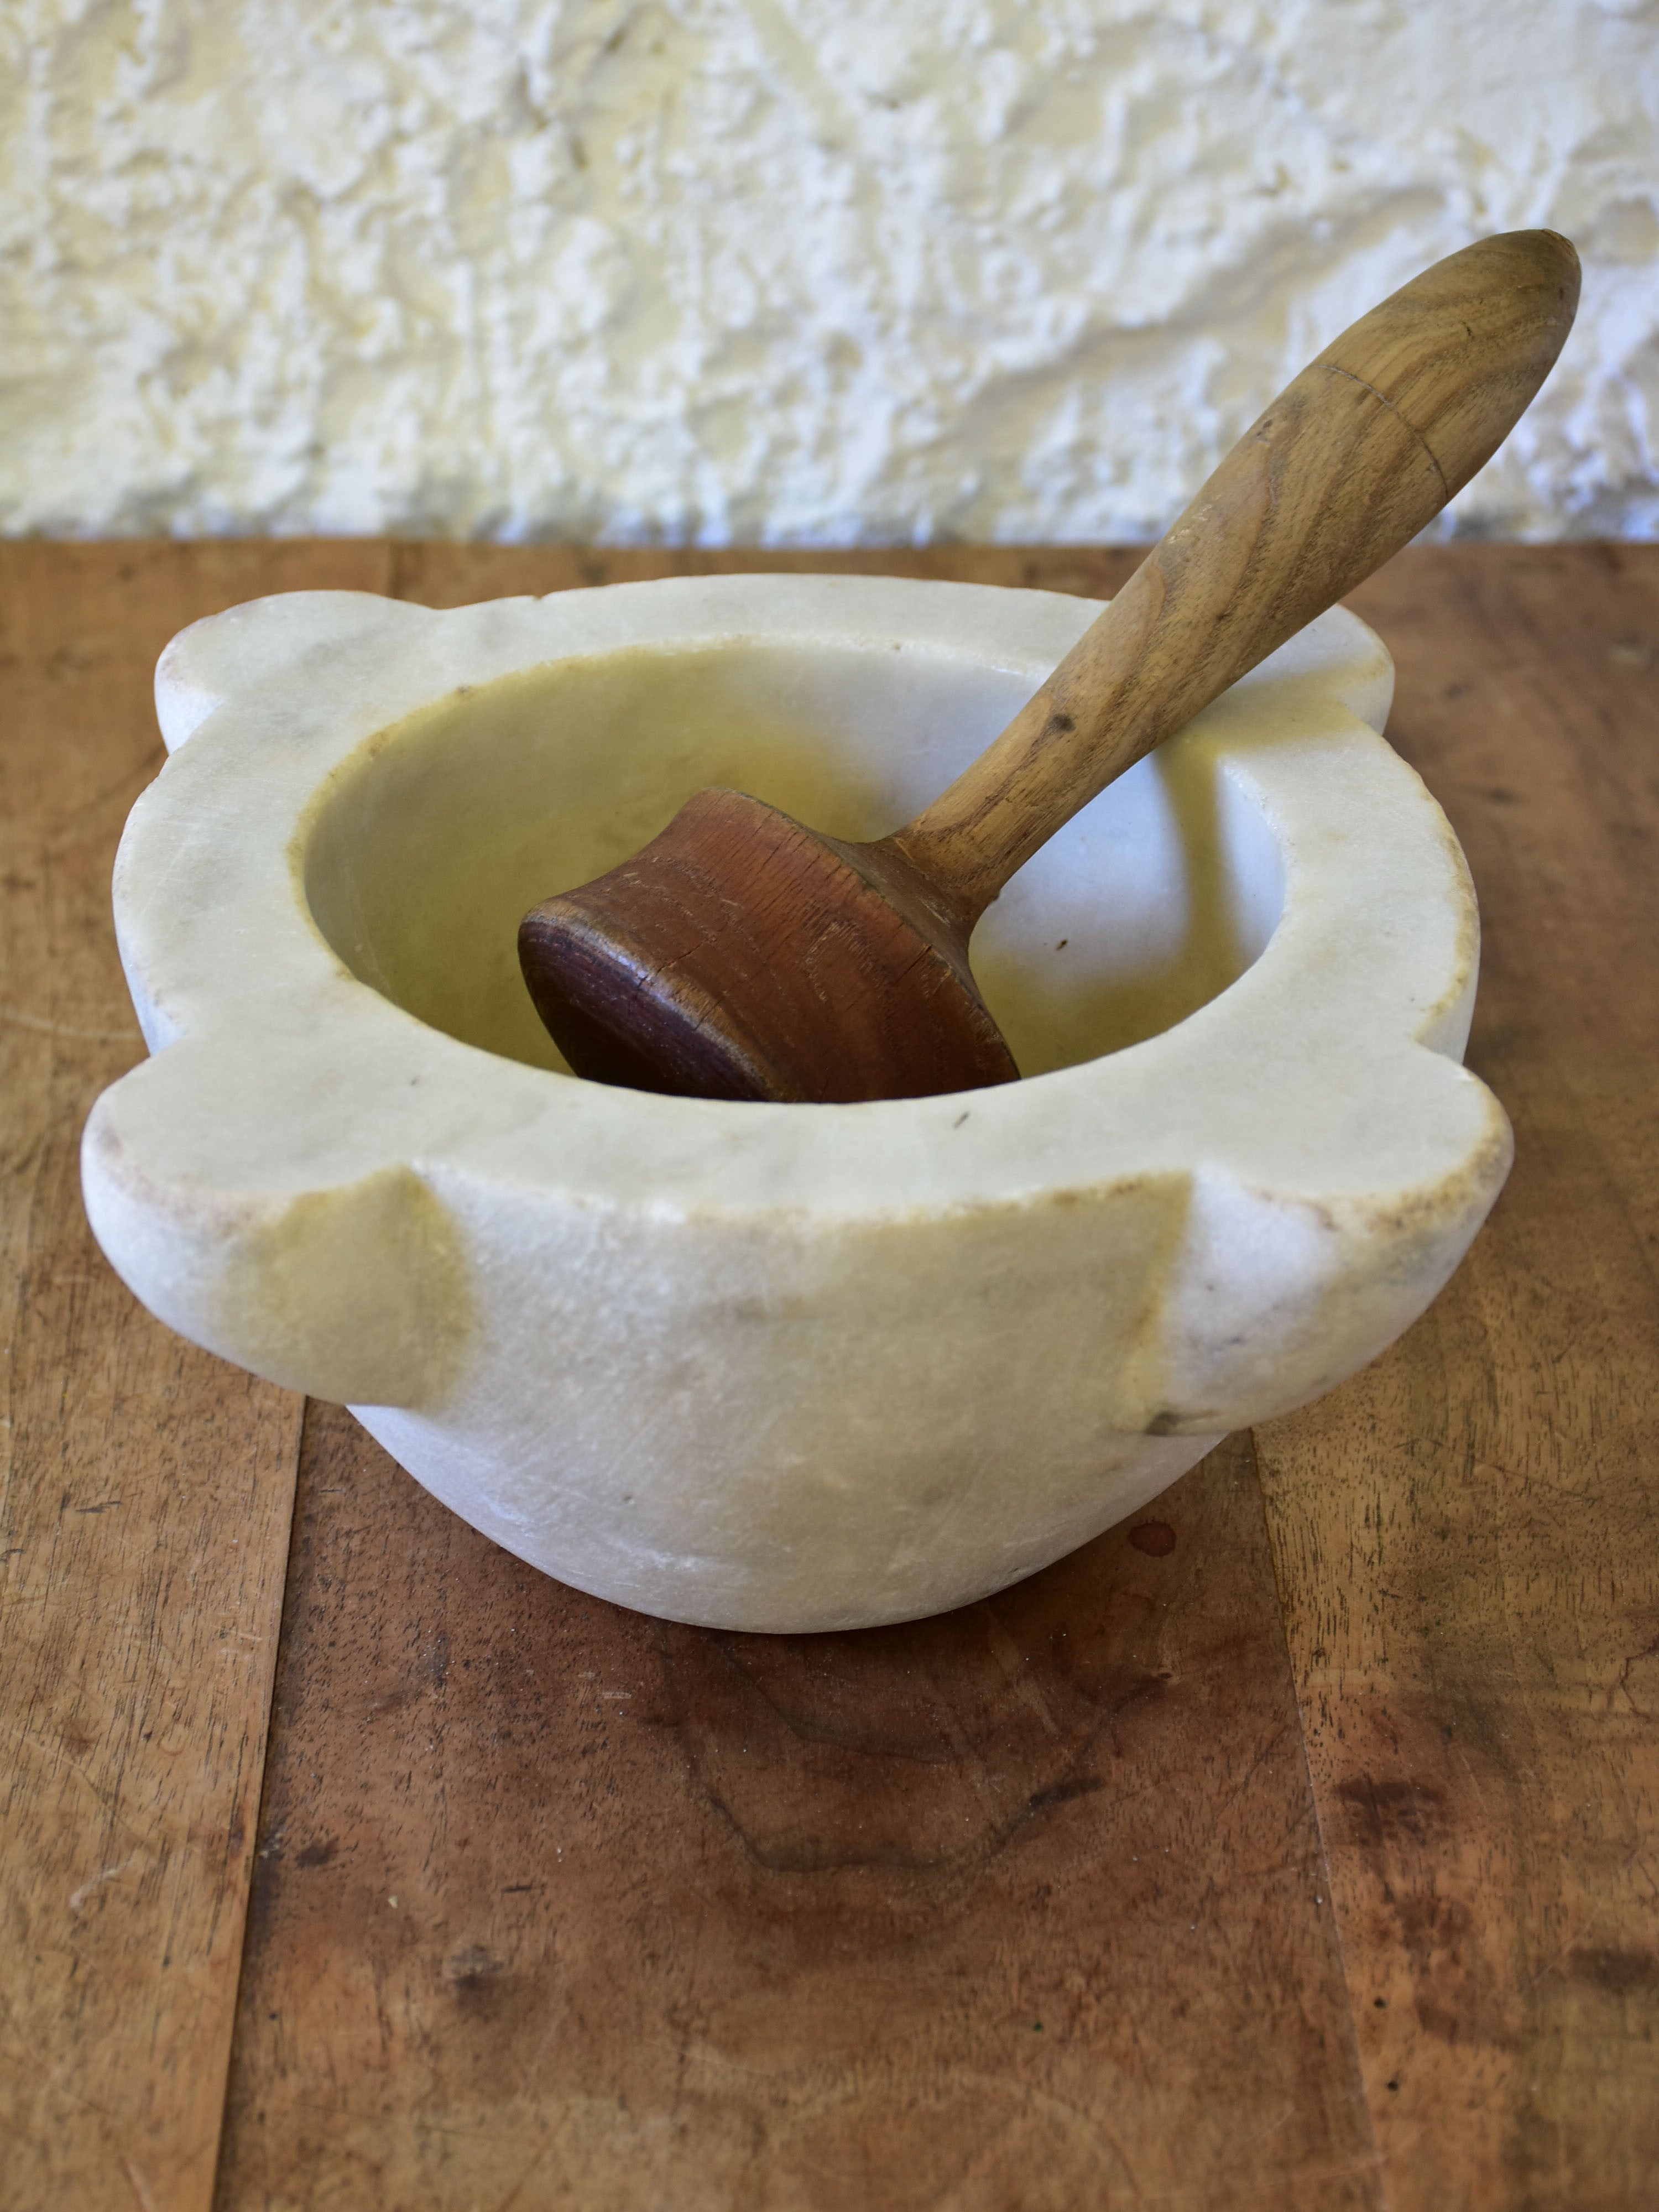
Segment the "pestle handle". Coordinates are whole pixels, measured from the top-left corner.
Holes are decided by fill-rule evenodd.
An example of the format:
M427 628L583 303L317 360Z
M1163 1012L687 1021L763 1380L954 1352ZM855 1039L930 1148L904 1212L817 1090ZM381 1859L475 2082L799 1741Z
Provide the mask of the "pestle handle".
M1577 256L1568 240L1540 229L1492 236L1434 264L1354 323L1292 381L1231 452L1126 586L1006 729L933 804L886 842L921 871L969 925L1018 868L1103 787L1368 575L1425 526L1495 452L1549 373L1571 325L1580 286Z

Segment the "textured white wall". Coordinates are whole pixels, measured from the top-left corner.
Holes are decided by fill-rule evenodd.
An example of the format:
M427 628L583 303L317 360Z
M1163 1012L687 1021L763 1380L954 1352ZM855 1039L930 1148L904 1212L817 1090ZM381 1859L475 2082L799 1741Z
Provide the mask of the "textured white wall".
M62 532L384 531L780 544L1141 538L1161 528L1274 389L1345 323L1420 266L1486 230L1543 224L1566 231L1586 256L1585 304L1567 356L1505 453L1458 501L1459 528L1527 534L1659 532L1659 7L1651 0L0 0L0 530Z

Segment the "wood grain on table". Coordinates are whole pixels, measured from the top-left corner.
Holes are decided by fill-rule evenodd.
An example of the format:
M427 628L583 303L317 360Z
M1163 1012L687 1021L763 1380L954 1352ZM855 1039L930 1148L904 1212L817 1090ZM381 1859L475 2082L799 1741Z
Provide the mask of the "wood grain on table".
M108 868L127 806L161 763L148 688L155 653L185 622L269 590L345 586L437 604L648 575L770 567L927 574L1108 593L1133 555L1006 550L782 556L303 542L0 546L3 1222L8 1396L0 1593L0 2203L11 2212L673 2207L673 2212L1054 2212L1136 2206L1638 2212L1659 2200L1659 548L1413 548L1354 597L1401 665L1391 736L1448 808L1480 888L1486 947L1471 1058L1516 1121L1515 1176L1452 1286L1394 1352L1316 1407L1224 1443L1143 1517L989 1603L909 1627L823 1638L750 1638L654 1624L537 1576L433 1503L337 1407L301 1402L179 1342L135 1305L96 1252L80 1212L75 1151L92 1097L141 1054L108 925Z

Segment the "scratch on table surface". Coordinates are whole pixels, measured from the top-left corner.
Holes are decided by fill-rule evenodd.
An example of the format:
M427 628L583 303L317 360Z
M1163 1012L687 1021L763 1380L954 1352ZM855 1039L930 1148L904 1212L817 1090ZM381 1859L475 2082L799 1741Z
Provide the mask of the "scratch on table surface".
M123 2154L119 2162L143 2212L156 2212L155 2200L142 2174L128 2157Z
M88 1899L106 1883L117 1878L130 1867L139 1854L134 1852L120 1862L104 1866L99 1872L77 1887L69 1897L70 1911L77 1915L81 1912Z
M987 1600L979 1607L988 1624L988 1646L1015 1698L1034 1713L1050 1738L1059 1738L1061 1734L1038 1683L1024 1670L1029 1661Z
M76 1756L60 1744L46 1744L21 1724L0 1719L0 1735L9 1739L23 1754L31 1754L44 1765L47 1780L53 1781L64 1773L81 1784L90 1795L109 1820L124 1827L139 1850L149 1849L148 1839L122 1808L118 1792L95 1781Z
M143 1040L136 1023L121 1029L95 1028L59 1022L8 1006L0 1005L0 1021L49 1036L80 1040L140 1042Z

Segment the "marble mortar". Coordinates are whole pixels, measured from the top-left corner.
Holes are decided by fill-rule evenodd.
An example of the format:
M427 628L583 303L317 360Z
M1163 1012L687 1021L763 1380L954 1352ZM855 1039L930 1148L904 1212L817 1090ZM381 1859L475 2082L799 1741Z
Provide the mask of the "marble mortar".
M754 1631L831 1630L905 1620L991 1594L1144 1507L1226 1433L1309 1401L1375 1357L1430 1304L1471 1242L1508 1171L1511 1138L1500 1105L1461 1064L1475 987L1479 927L1467 868L1440 808L1382 738L1393 668L1376 635L1341 609L1324 616L1079 814L1014 880L975 934L975 969L1027 1079L974 1093L847 1106L778 1106L668 1099L581 1083L562 1068L519 982L514 933L526 908L636 850L696 787L736 784L842 836L878 836L917 809L988 742L1099 610L1046 592L849 576L729 576L631 585L437 611L362 594L302 592L252 603L192 626L162 656L156 693L171 759L131 813L114 878L120 951L152 1056L102 1095L83 1139L85 1203L102 1248L137 1297L185 1336L281 1384L343 1402L417 1480L501 1546L586 1591L669 1618Z

